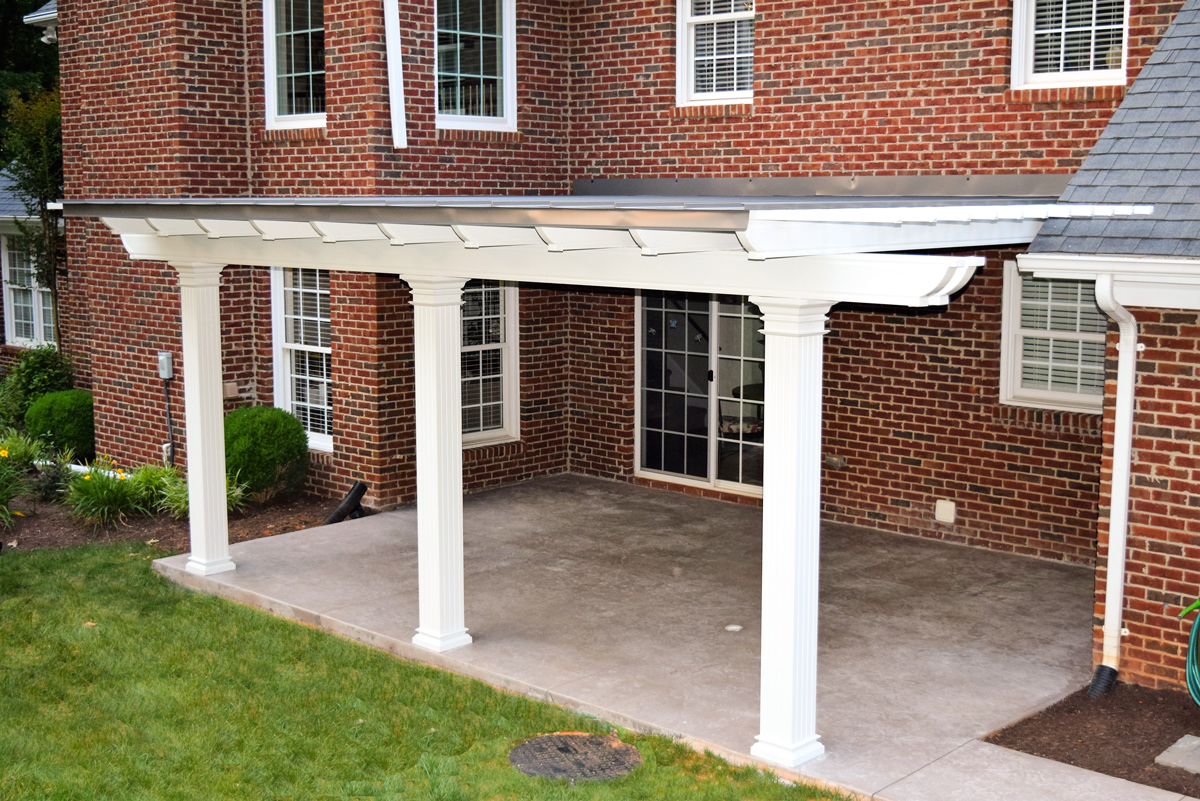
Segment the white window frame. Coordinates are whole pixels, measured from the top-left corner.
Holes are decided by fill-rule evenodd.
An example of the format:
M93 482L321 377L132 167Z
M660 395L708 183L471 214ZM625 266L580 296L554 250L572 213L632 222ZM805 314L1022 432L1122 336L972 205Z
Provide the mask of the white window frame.
M642 467L643 375L644 308L642 294L639 290L635 298L635 355L634 374L635 378L634 407L634 473L635 477L759 498L763 497L763 487L718 479L718 453L720 403L716 389L718 382L710 382L709 427L710 434L709 479L701 479ZM709 294L709 310L712 326L709 336L716 342L716 328L719 324L719 301ZM715 373L719 368L720 354L710 346L709 369Z
M693 17L691 0L677 0L676 63L676 77L677 107L716 105L751 102L754 96L753 89L721 92L696 92L694 85L694 29L697 24L756 18L753 1L750 9L732 13Z
M517 132L517 46L515 0L502 0L501 7L502 88L503 116L452 115L435 112L435 129ZM438 77L436 0L434 6L434 33L435 55L433 69L433 78L435 93L435 110L441 106L436 97L439 82Z
M278 97L276 73L277 59L275 17L275 0L263 0L264 66L265 128L270 129L298 129L326 127L327 117L326 112L303 114L280 114L278 110Z
M1014 261L1004 263L1003 286L1001 347L1000 404L1085 413L1097 413L1103 410L1104 393L1096 395L1021 388L1022 331L1020 327L1021 313L1021 275ZM1106 334L1039 331L1028 332L1040 337L1091 342L1106 342Z
M9 271L11 264L10 246L14 237L10 235L0 236L0 274L3 284L3 309L5 324L5 342L10 345L25 348L33 348L56 344L52 334L48 339L45 334L48 326L53 332L53 319L46 320L46 299L51 295L50 290L37 284L36 276L32 276L30 287L16 287L9 282ZM31 289L33 297L34 338L17 337L13 289ZM53 314L51 301L49 313ZM32 273L32 263L30 267Z
M1130 0L1125 0L1122 32L1121 68L1113 69L1064 72L1034 73L1034 29L1036 18L1036 0L1014 0L1012 39L1011 89L1063 88L1097 86L1125 85L1126 81L1128 50Z
M283 267L271 267L270 272L274 405L292 413L291 372L287 353L292 347L285 344L284 320L285 322ZM313 432L307 432L309 450L330 452L334 450L333 435ZM331 354L332 348L303 347L304 350ZM332 417L332 366L330 400Z
M463 448L480 447L520 440L519 288L515 285L502 282L504 310L504 343L474 346L460 346L460 352L497 349L502 351L503 391L503 425L498 428L462 434Z

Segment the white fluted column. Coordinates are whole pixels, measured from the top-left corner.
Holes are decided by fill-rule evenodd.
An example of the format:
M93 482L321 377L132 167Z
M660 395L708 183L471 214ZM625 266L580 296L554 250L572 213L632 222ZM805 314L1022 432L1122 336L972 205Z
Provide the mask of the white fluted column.
M187 571L199 575L210 575L235 569L235 565L229 556L224 447L219 287L223 264L180 263L172 265L178 272L181 302L185 421L187 439L188 483L191 551L186 567Z
M758 297L750 297L763 314L765 338L763 536L760 732L750 754L767 761L793 768L825 752L815 731L816 693L820 511L821 423L823 344L829 302Z
M419 625L413 643L440 653L472 642L465 625L462 494L461 375L461 309L464 278L419 278L402 276L411 288L414 308L419 610Z

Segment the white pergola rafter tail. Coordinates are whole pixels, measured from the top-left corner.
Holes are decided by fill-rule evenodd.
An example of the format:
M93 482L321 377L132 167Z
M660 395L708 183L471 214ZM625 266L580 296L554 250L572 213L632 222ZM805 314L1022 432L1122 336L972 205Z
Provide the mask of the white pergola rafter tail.
M637 247L559 251L551 250L543 244L500 247L471 247L460 241L394 247L386 240L325 241L310 239L277 239L265 241L257 237L209 238L203 235L175 236L125 233L121 239L132 259L167 262L209 260L253 266L282 266L425 276L460 275L516 282L746 295L751 294L918 307L947 304L951 295L963 287L983 261L982 257L882 254L846 254L753 261L745 252L728 250L664 254L648 257Z

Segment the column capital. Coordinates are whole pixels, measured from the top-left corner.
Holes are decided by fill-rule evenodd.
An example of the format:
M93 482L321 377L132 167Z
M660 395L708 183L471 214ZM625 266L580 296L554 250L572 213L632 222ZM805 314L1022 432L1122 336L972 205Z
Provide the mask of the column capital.
M399 275L409 285L412 296L412 304L426 306L459 305L462 301L462 290L469 279L465 278L438 276L417 276Z
M221 273L226 265L213 263L183 262L170 262L171 266L175 269L179 277L179 286L198 287L204 287L219 286Z
M826 300L820 300L758 296L750 296L749 301L759 307L764 323L763 332L771 335L801 337L808 336L821 336L828 332L825 327L827 315L834 302Z

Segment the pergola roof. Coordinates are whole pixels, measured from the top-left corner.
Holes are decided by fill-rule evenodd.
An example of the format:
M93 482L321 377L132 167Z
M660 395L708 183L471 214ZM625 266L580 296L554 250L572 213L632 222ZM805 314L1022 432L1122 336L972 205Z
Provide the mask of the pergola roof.
M983 262L979 257L941 255L931 251L967 250L1029 243L1046 219L1060 215L1098 217L1149 213L1150 206L1059 206L1042 198L914 195L882 197L847 196L757 197L547 195L543 196L461 196L205 198L67 201L67 216L100 218L121 237L132 258L155 261L309 267L416 275L454 275L526 282L743 294L913 306L944 305Z

